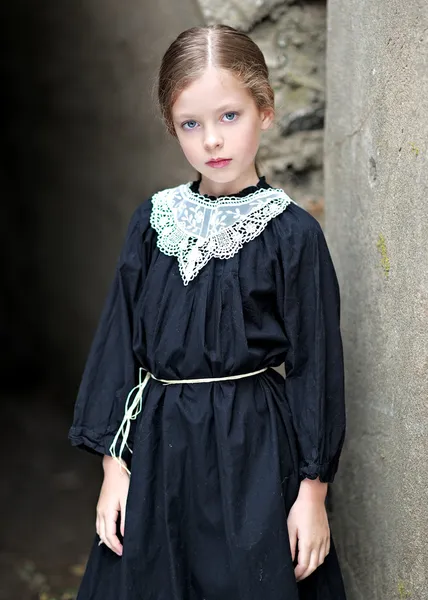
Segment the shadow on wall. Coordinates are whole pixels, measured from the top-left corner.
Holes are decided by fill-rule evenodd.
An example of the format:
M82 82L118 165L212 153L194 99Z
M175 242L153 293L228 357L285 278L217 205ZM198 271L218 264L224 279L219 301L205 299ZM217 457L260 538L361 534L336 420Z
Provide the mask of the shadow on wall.
M80 373L131 212L157 188L179 182L190 175L186 164L174 142L168 138L153 107L152 94L157 66L166 47L179 31L199 21L192 2L182 1L179 13L170 2L135 1L120 7L114 1L59 4L50 0L37 7L19 0L14 3L4 3L0 9L2 42L4 47L1 75L2 89L8 92L2 98L2 189L6 198L2 212L3 243L8 259L0 309L4 347L8 347L7 361L31 365L36 356L56 366L50 370L75 379Z

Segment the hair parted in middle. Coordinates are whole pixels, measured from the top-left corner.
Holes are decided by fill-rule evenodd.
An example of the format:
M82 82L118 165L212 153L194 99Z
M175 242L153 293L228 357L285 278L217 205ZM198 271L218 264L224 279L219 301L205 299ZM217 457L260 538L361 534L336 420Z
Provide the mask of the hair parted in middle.
M168 130L172 135L176 135L172 117L172 108L179 94L190 84L203 74L208 67L214 67L231 72L251 93L256 104L259 109L274 109L274 93L269 81L269 72L262 52L255 42L246 34L226 25L215 25L204 27L193 27L182 32L169 47L163 57L158 78L158 98L161 114Z

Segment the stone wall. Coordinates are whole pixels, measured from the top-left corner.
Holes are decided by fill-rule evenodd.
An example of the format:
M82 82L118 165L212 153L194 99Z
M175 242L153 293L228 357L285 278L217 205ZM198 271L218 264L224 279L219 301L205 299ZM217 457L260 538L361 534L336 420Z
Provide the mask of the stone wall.
M323 135L325 103L325 57L326 35L326 7L324 2L307 0L302 2L269 0L198 0L207 24L224 23L247 32L263 51L269 68L271 81L274 89L277 113L275 125L264 137L259 154L261 170L266 174L270 182L281 187L293 198L323 222Z
M326 227L342 290L342 327L345 351L348 430L339 478L333 489L336 522L340 524L338 541L350 600L426 600L428 596L428 465L428 202L428 86L427 67L428 45L428 5L425 0L380 0L374 3L369 0L330 0L328 29L326 145L325 149Z

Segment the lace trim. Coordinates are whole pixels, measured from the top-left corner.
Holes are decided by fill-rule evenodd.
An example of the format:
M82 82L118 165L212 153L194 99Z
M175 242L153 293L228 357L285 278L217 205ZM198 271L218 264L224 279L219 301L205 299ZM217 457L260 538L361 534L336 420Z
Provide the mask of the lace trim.
M177 195L180 199L193 201L200 205L211 209L215 206L231 206L245 204L266 195L272 196L272 192L285 194L284 190L273 188L259 188L247 195L243 196L222 196L209 198L197 192L191 191L192 182L181 185L176 188L172 188L158 192L161 194L168 191Z
M213 257L224 259L230 258L238 252L244 244L256 238L265 228L270 220L285 210L290 203L294 202L283 190L274 188L260 189L244 197L223 196L212 200L191 191L191 182L178 187L160 191L152 196L151 226L158 232L157 246L165 255L177 257L180 272L184 285L188 284Z

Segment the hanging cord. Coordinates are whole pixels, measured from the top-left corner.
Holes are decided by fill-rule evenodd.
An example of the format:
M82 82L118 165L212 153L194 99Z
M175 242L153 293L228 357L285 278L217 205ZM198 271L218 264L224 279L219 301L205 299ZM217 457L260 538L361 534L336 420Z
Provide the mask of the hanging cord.
M164 385L204 383L237 380L260 374L266 371L267 367L257 371L238 375L215 378L169 380L159 379L149 372L143 377L144 370L140 367L139 372L139 382L129 393L126 400L124 417L109 449L111 455L127 472L130 476L130 471L127 467L122 458L123 451L126 447L132 455L133 452L127 443L131 426L131 421L135 421L142 409L144 391L151 377ZM118 455L116 453L116 447L121 437L122 439Z

